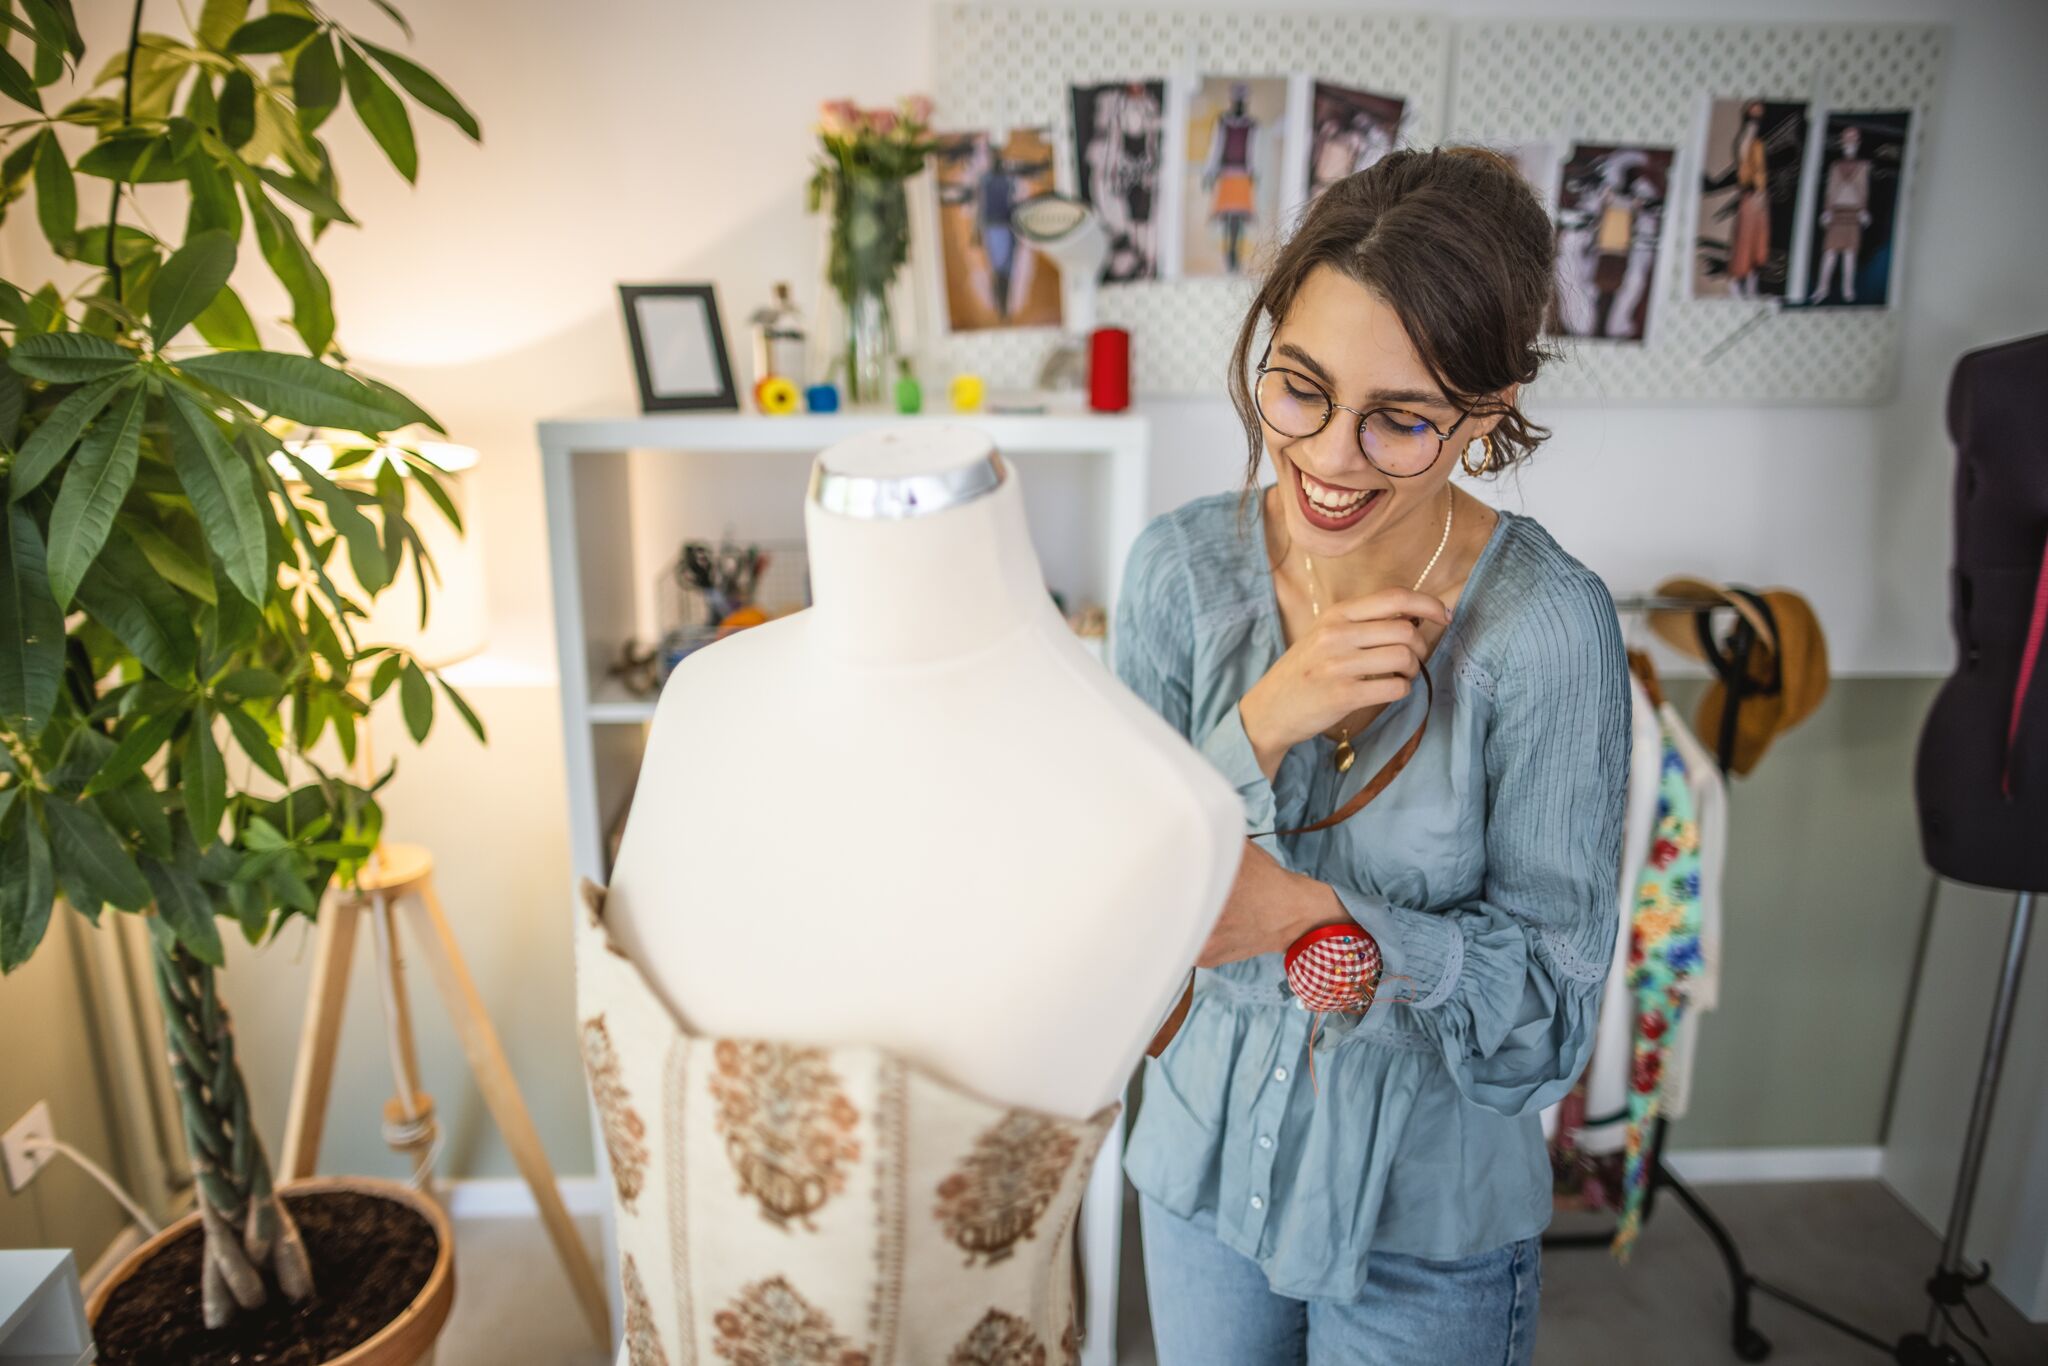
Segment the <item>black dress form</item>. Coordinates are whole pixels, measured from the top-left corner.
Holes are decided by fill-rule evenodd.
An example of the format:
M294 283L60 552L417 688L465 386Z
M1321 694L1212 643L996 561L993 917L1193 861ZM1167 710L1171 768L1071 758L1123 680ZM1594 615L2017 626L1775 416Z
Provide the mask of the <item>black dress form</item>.
M2048 645L2044 645L2027 690L2022 723L2008 755L2007 736L2048 536L2048 416L2041 405L2048 394L2048 334L1968 353L1956 366L1949 395L1948 428L1958 453L1955 492L1955 560L1950 579L1951 624L1957 647L1956 667L1938 694L1921 733L1915 772L1916 799L1926 860L1937 873L1953 880L2007 890L2048 891Z

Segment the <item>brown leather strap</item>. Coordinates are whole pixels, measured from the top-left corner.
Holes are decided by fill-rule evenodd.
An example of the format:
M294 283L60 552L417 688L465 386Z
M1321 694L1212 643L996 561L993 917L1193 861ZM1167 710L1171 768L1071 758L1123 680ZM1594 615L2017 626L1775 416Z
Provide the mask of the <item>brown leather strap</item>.
M1428 699L1421 722L1403 745L1360 790L1333 814L1312 824L1292 829L1265 833L1288 835L1313 832L1332 827L1351 817L1382 793L1416 753L1425 734L1434 696L1433 681L1426 664L1420 671ZM1191 969L1186 987L1147 1047L1147 1056L1158 1057L1178 1031L1191 1008L1196 976Z

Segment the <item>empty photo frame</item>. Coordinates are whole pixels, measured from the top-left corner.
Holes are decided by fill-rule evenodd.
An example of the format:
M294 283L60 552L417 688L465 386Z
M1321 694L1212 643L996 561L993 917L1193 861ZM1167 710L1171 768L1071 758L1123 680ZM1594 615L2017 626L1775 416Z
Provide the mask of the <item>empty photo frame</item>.
M634 360L643 412L687 410L736 410L739 406L713 287L709 284L620 285L618 286Z

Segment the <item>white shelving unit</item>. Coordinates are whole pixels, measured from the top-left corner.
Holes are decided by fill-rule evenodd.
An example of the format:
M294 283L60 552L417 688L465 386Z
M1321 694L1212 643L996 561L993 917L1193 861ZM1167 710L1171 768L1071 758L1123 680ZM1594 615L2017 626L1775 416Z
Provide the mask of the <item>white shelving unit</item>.
M940 423L968 425L985 432L1019 473L1040 555L1052 584L1113 611L1127 552L1147 520L1149 423L1140 415L859 414L821 415L680 414L556 419L539 423L549 535L574 875L606 881L605 831L631 796L655 699L634 696L606 673L624 641L651 636L653 567L674 554L680 541L637 546L635 530L689 525L690 491L728 516L749 509L777 523L765 530L737 522L732 529L741 539L763 539L799 526L810 457L843 438L886 425ZM1121 1122L1107 1139L1084 1200L1080 1232L1087 1289L1085 1366L1112 1366L1122 1211ZM607 1288L618 1285L616 1244L607 1204L604 1233ZM613 1297L614 1343L621 1330L621 1309ZM593 1144L602 1169L605 1148Z

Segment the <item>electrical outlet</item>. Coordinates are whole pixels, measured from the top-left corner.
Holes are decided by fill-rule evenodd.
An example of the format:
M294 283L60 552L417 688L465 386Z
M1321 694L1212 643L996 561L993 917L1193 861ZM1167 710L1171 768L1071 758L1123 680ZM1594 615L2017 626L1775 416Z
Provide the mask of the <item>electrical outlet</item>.
M20 1192L57 1153L49 1146L33 1146L37 1140L46 1145L54 1139L54 1129L47 1102L39 1101L0 1138L0 1159L4 1159L6 1179L10 1192Z

